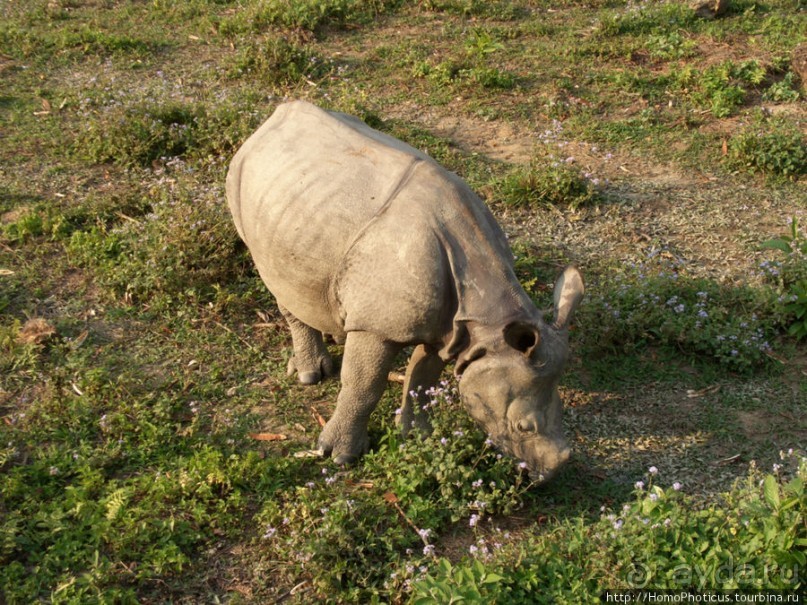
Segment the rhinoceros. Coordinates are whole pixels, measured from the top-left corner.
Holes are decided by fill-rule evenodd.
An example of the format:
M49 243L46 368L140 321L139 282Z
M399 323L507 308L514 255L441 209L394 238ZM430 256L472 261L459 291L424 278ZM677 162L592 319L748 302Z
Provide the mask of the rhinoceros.
M293 350L288 370L306 385L332 373L334 367L323 340L323 333L344 340L340 388L334 413L322 429L317 445L339 465L350 464L368 450L368 419L383 392L395 357L406 347L414 346L405 375L400 421L405 434L413 427L428 432L429 423L413 394L436 384L446 364L453 361L463 404L499 448L525 462L533 479L548 478L570 455L563 433L558 382L568 354L568 325L585 289L578 269L568 266L554 285L554 321L548 324L519 284L505 235L484 203L465 182L420 151L345 114L326 111L301 100L282 104L234 155L226 179L226 195L235 225L290 328Z

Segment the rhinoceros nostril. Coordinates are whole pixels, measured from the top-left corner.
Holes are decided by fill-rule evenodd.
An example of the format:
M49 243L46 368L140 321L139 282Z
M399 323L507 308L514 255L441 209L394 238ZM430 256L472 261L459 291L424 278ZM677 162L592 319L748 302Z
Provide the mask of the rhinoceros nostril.
M533 433L537 432L537 426L536 422L532 419L526 418L528 419L521 419L517 422L516 427L520 432L525 433Z

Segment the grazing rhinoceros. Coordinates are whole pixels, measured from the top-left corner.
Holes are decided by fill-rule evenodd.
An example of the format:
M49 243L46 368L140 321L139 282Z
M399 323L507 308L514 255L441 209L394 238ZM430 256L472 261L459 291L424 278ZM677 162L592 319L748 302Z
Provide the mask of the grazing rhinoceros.
M454 360L461 396L472 417L481 424L498 446L526 463L534 478L547 477L570 456L562 429L558 381L568 354L568 323L583 294L583 281L577 269L567 268L554 286L554 324L546 324L514 275L513 259L504 234L485 205L464 182L423 153L344 114L327 112L303 101L285 103L240 147L227 174L226 193L237 230L249 249L262 278L277 301L291 331L294 352L288 367L302 383L313 384L332 372L332 362L323 343L322 333L346 339L341 372L342 384L334 413L319 435L319 448L341 465L353 461L368 450L367 422L383 391L395 356L407 345L416 345L406 372L401 419L405 434L413 426L428 431L428 423L410 392L436 384L446 363Z

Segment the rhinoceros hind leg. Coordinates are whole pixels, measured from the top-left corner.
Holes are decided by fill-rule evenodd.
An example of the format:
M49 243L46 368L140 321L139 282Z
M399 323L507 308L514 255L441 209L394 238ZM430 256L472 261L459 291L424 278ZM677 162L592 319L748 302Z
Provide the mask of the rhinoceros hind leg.
M413 352L408 365L404 382L401 412L398 418L398 422L405 438L412 429L425 436L431 433L431 426L427 412L422 406L426 401L418 401L418 397L425 398L424 392L437 384L444 368L445 364L436 351L425 345L418 345Z
M330 376L333 372L333 361L324 344L322 334L299 320L286 309L280 305L280 310L288 324L291 332L294 352L288 363L287 373L290 377L296 372L300 383L307 385L316 384L324 377Z
M368 450L369 442L367 427L370 414L376 406L386 386L388 373L394 359L401 347L374 334L366 332L352 332L347 335L341 371L341 389L338 396L336 408L332 416L323 428L318 445L325 455L330 455L338 465L353 463Z

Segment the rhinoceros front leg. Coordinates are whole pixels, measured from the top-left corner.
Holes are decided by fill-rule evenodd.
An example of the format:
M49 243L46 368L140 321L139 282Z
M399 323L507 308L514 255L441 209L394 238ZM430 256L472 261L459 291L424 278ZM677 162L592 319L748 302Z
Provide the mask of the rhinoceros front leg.
M435 351L426 345L418 345L413 352L408 365L404 382L403 393L403 399L399 421L404 438L413 429L427 436L431 431L431 427L427 412L422 407L425 402L425 391L438 383L445 364Z
M341 372L341 388L334 413L323 429L319 439L319 447L325 455L330 455L338 465L350 464L367 451L369 446L367 427L370 414L376 406L386 386L388 373L393 361L401 346L368 332L349 332L346 339Z
M333 362L324 344L322 334L299 320L284 307L278 306L288 324L291 332L294 352L289 361L287 373L290 377L296 372L300 383L308 385L318 383L322 378L333 374Z

